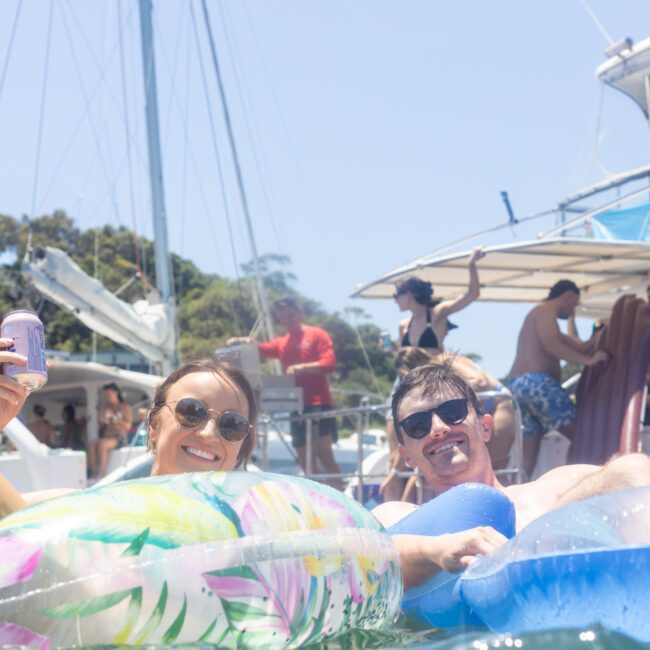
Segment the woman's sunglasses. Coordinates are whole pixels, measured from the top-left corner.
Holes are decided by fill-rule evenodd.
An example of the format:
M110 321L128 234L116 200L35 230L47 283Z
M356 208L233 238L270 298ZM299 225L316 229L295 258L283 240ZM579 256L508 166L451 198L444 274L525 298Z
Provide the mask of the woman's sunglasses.
M192 429L204 426L210 418L210 414L213 410L208 408L206 404L201 400L193 398L184 398L179 401L165 404L173 413L178 424L185 429ZM235 411L226 411L218 415L217 426L221 437L227 442L233 443L242 441L252 430L252 426L244 415ZM173 408L170 404L176 404Z
M399 422L399 425L408 436L416 440L424 438L431 431L433 415L435 413L446 425L454 425L459 424L465 420L468 414L468 400L464 398L446 401L436 407L426 411L415 412Z

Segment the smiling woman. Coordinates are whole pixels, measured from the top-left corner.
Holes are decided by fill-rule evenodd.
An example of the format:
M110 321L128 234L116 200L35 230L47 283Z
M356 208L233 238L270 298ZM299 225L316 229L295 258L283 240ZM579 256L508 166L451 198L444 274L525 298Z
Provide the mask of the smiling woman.
M174 370L158 389L148 416L148 446L154 457L151 475L174 474L179 472L230 470L245 467L254 447L257 412L254 393L248 381L238 368L209 359L191 359Z

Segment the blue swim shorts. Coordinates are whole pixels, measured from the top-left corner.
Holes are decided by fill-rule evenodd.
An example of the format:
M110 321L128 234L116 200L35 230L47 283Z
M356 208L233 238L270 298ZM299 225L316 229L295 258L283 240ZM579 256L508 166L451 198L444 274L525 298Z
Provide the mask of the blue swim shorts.
M525 437L544 434L574 421L576 416L575 407L561 384L553 375L542 372L532 372L508 380L508 386L521 410L523 433Z

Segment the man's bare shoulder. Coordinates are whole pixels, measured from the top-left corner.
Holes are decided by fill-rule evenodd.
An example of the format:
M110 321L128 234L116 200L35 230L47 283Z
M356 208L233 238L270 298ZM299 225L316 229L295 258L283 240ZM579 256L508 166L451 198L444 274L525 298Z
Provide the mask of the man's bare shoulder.
M535 480L524 484L506 487L504 491L513 502L517 512L517 525L518 531L529 523L557 506L560 499L565 493L584 479L598 471L601 467L593 465L574 464L560 467L551 470Z

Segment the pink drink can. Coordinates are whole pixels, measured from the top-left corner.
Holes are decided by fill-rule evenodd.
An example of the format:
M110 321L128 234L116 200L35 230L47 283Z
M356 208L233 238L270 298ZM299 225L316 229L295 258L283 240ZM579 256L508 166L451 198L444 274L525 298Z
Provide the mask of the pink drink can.
M3 375L10 377L31 390L37 390L45 384L48 378L46 364L44 332L43 324L36 313L26 310L18 310L7 313L0 327L0 336L4 338L10 338L15 341L10 351L19 353L27 358L27 365L23 366L12 364L4 364Z

